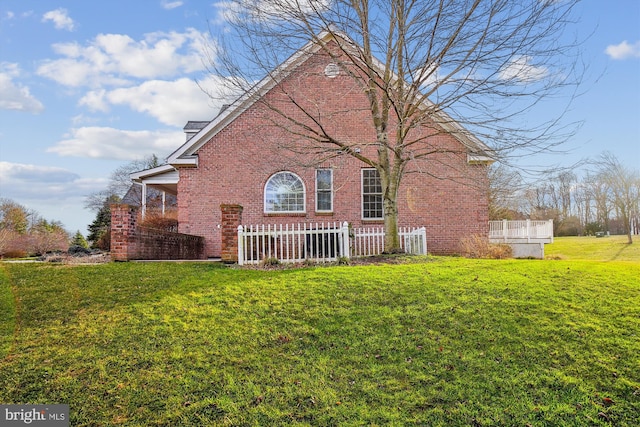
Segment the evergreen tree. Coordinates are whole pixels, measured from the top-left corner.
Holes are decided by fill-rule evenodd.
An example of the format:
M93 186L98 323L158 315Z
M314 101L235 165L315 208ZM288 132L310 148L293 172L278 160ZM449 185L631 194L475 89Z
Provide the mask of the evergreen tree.
M91 247L104 250L110 250L110 233L111 219L110 204L120 202L120 197L113 195L105 198L102 206L98 211L94 220L88 227L89 234L86 239L91 243Z
M74 236L71 241L71 245L74 246L78 246L83 248L88 249L89 246L87 241L81 232L78 230Z

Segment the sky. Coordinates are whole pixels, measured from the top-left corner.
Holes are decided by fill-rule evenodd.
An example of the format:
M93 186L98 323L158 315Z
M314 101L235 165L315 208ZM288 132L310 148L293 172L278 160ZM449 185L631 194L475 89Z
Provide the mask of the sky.
M79 0L0 0L0 198L8 198L38 212L44 219L61 221L68 231L87 233L87 226L96 216L84 207L86 195L106 189L111 172L123 164L155 154L162 159L179 147L185 139L182 129L188 120L211 120L221 106L206 95L201 86L212 88L217 83L206 71L203 49L210 44L216 26L223 25L224 2L215 0L113 0L106 2ZM629 168L640 170L640 0L585 0L577 9L578 23L571 29L586 42L581 46L588 69L581 95L572 105L565 120L583 123L579 130L563 147L569 153L559 157L541 157L540 162L569 165L585 158L594 158L605 150L613 153Z

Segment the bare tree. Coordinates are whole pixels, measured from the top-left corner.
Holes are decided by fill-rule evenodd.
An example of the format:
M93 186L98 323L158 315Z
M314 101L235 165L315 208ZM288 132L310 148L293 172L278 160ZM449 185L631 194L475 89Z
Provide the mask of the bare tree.
M142 159L134 160L118 167L110 174L109 183L106 189L98 191L86 196L85 203L85 208L97 212L104 208L105 203L113 203L122 199L131 187L133 185L130 177L131 173L153 168L159 166L159 161L157 155L153 154ZM142 201L138 200L140 206ZM140 192L135 194L142 194Z
M293 115L274 101L267 107L279 117L277 125L289 131L297 143L287 148L312 154L319 161L346 153L378 171L383 193L386 252L399 250L397 207L398 190L404 175L410 172L432 173L426 160L442 155L443 149L432 142L439 133L457 134L479 141L475 148L484 146L476 137L487 142L492 149L474 154L505 159L512 155L522 156L552 149L565 140L575 129L560 122L564 111L554 111L551 119L534 124L529 113L542 103L576 87L581 79L575 39L567 41L566 27L572 24L572 11L578 0L447 0L230 0L218 3L231 25L219 33L220 45L212 46L210 70L241 92L266 101L255 82L271 78L280 92L279 102L286 100L299 108ZM337 70L350 76L358 93L365 94L370 115L371 140L357 142L340 137L331 124L335 117L323 115L320 99L301 99L292 88L277 87L284 61L310 40L318 45L322 53L332 58ZM469 185L487 186L485 181L470 180L452 173L439 179L459 179ZM363 144L373 150L359 150Z
M513 219L521 213L522 209L521 196L524 189L524 184L518 171L501 164L494 164L489 169L489 220Z
M599 173L600 181L606 184L611 203L616 209L618 217L622 222L624 231L628 238L628 243L633 243L632 231L632 222L640 210L640 174L636 171L627 168L618 160L616 156L609 152L605 152L599 157L597 165Z
M598 172L594 173L588 173L583 180L584 190L595 211L593 218L594 222L604 230L609 230L609 223L611 212L613 208L609 196L609 187L606 181L601 179L602 178L601 173Z
M584 181L582 181L577 183L572 194L573 202L575 213L579 221L582 231L588 235L598 230L592 230L592 224L595 223L593 215L593 202L590 191Z
M551 211L555 213L554 218L554 233L557 235L562 235L567 231L563 230L566 222L570 219L573 214L572 209L572 196L577 180L576 176L573 172L563 171L550 177L544 185L545 191Z

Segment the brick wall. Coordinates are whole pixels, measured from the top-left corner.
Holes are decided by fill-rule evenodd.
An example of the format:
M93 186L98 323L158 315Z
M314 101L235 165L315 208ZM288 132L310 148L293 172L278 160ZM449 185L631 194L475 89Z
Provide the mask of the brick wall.
M111 212L111 241L110 245L111 259L114 261L128 261L130 254L135 254L136 250L136 241L135 237L137 226L137 209L132 206L124 204L113 204L110 206Z
M181 168L178 186L179 231L205 237L207 256L221 256L223 216L219 207L223 205L242 205L243 224L270 224L308 222L346 221L357 227L372 224L361 218L361 169L367 165L346 153L319 163L315 156L302 154L300 148L309 141L292 133L291 125L262 103L257 101L198 150L198 168ZM487 166L467 164L467 149L451 135L436 132L436 127L427 125L412 130L409 138L424 139L424 148L435 153L425 159L411 163L403 179L399 194L399 226L426 226L429 252L439 254L458 253L460 239L471 234L488 234ZM331 78L324 76L324 68L330 59L320 54L309 59L264 97L265 102L285 110L302 123L313 125L302 112L293 109L289 97L294 97L331 133L342 140L358 144L363 154L375 157L375 136L366 96L350 77L344 74ZM306 213L295 215L273 215L264 212L264 187L270 176L282 170L293 171L303 180L306 192ZM317 167L333 168L334 174L334 213L315 213L315 171Z
M220 206L221 212L221 258L223 262L234 263L238 261L238 226L242 224L242 215L243 207L239 205L234 205L224 204Z
M111 208L111 260L116 261L143 260L156 259L160 260L179 259L206 259L204 248L205 244L203 237L178 233L138 226L137 221L138 209L129 205L121 204L113 204Z

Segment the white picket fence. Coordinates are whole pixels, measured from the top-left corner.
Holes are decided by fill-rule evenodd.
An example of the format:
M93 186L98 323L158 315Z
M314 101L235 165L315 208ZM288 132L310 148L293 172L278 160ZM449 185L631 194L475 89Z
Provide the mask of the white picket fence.
M238 226L238 265L262 263L266 260L276 260L283 263L301 262L307 260L318 262L333 262L343 258L377 255L382 253L384 249L384 229L380 227L350 228L347 222L339 223L335 222L327 224L291 224L243 226ZM417 228L402 227L400 231L401 247L405 252L413 254L427 254L426 231L425 227Z
M384 229L381 227L366 227L362 228L354 228L352 234L351 255L355 257L362 256L369 256L381 254L384 250L385 238ZM420 255L427 255L426 227L419 228L399 227L399 233L401 249L406 253Z

